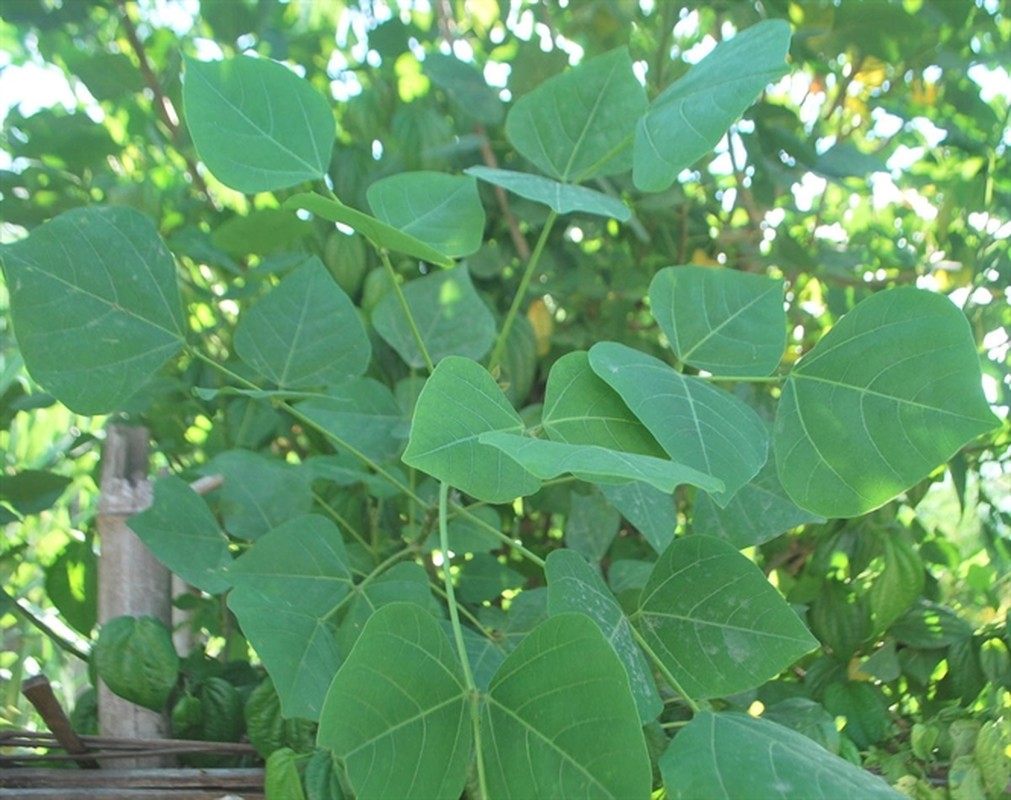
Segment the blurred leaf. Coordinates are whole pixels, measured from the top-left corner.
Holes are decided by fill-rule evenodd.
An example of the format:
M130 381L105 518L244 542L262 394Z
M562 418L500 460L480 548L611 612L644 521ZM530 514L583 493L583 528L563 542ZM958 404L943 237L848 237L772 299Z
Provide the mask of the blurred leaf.
M887 735L890 721L887 703L881 692L880 688L864 681L847 681L840 683L832 683L826 689L824 703L827 710L837 717L845 717L846 723L842 732L854 742L860 749L864 749L883 740Z
M503 117L503 105L495 90L487 85L483 76L474 65L465 63L453 57L436 52L426 53L423 65L424 71L438 87L444 91L460 111L481 123L488 125L498 125Z
M56 559L45 570L45 588L47 596L60 613L61 617L85 637L89 636L97 621L98 577L98 562L90 541L73 539L67 543Z
M899 642L916 648L931 649L946 647L956 641L972 635L972 625L949 608L921 598L916 604L891 625L889 631Z
M649 544L658 553L663 552L673 540L677 519L677 513L673 494L660 491L651 486L638 482L621 485L604 485L600 487L602 493L613 506L633 525L638 529Z
M546 205L559 214L582 212L616 219L626 223L631 218L631 211L620 199L580 186L563 183L544 177L526 173L476 166L464 170L467 174L503 188L527 199Z
M247 214L230 218L217 227L211 236L212 245L232 256L241 257L249 254L264 255L287 250L294 244L312 233L312 226L308 221L300 219L293 211L274 208L255 209Z
M37 514L53 506L72 482L71 478L51 472L40 470L25 469L13 474L5 474L0 485L0 500L8 502L21 515Z

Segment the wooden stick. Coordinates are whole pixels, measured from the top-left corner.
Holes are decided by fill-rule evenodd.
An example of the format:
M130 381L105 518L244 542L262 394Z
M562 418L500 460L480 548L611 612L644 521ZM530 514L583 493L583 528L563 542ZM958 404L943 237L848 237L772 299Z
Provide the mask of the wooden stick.
M28 679L22 683L22 692L35 708L60 745L72 756L77 756L76 761L82 769L100 769L99 763L93 757L80 757L89 751L75 733L68 718L53 691L48 678L44 675L38 675Z

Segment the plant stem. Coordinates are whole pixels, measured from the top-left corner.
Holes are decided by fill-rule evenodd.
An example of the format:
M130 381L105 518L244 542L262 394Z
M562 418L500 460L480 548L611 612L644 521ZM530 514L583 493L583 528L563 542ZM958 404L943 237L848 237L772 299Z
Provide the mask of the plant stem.
M629 625L630 629L636 641L653 662L657 669L669 684L682 698L694 714L699 713L700 709L699 705L692 697L688 695L680 684L674 677L639 632L634 625Z
M521 306L523 305L528 288L534 274L549 235L557 218L557 213L552 210L549 214L525 270L494 346L488 366L489 371L493 373L498 366L505 348L510 331Z
M358 531L320 495L314 491L312 495L317 504L356 540L367 550L376 554L363 535Z
M404 313L411 332L429 373L434 372L434 365L415 320L407 303L406 298L399 283L398 278L385 248L375 247L378 253L390 280L398 301Z
M90 660L89 655L80 649L73 643L59 634L27 608L16 598L8 593L5 589L0 588L0 597L3 601L1 605L5 611L11 611L19 615L41 632L60 649L76 657L86 663Z
M518 542L504 533L472 513L465 508L458 506L454 506L455 512L497 537L503 544L518 552L525 558L535 564L542 569L545 567L545 561Z
M448 499L449 485L442 480L439 491L439 525L443 580L454 637L463 671L471 717L475 746L475 752L480 798L487 798L488 794L481 744L479 692L473 677L464 642L450 569L450 555L448 539Z

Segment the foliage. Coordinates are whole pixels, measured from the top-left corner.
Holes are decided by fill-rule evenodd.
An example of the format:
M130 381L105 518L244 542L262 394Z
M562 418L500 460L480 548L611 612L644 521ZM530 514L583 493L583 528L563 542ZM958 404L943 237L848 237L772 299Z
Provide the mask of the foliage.
M130 521L136 533L194 591L175 600L202 647L178 656L156 621L121 618L103 626L90 653L98 678L127 699L170 711L175 736L253 741L277 797L397 797L666 796L895 796L865 765L911 796L997 796L1005 786L1011 668L1008 657L1007 346L1011 180L1006 167L1008 97L978 85L1011 38L1011 20L983 3L744 3L694 9L674 3L451 4L204 3L200 16L174 28L152 7L10 3L2 29L16 63L54 63L81 89L82 108L8 112L2 258L17 346L1 379L7 476L0 508L13 532L0 561L12 587L0 613L42 626L1 668L18 675L31 657L53 670L61 647L88 651L94 631L93 478L102 417L148 425L162 466L151 508ZM213 473L223 486L205 501L186 482Z

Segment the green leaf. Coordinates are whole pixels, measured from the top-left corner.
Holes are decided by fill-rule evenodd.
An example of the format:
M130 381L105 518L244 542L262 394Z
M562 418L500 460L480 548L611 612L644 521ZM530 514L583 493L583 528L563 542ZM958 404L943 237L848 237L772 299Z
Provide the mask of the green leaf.
M896 532L890 531L880 537L882 570L869 587L867 597L873 622L876 632L882 632L888 629L902 614L908 610L924 590L926 581L925 568L912 537L902 531Z
M672 459L722 481L726 487L723 492L712 492L718 504L725 505L735 493L755 475L766 461L768 435L766 426L753 410L735 397L703 380L678 373L658 359L617 343L603 342L593 346L588 356L593 371L619 394L632 412L643 423Z
M313 234L313 224L307 220L300 219L294 211L275 208L252 209L247 215L235 215L215 228L210 238L213 246L237 258L253 254L260 256L296 249L295 243Z
M802 797L814 800L899 800L903 797L880 778L831 753L804 735L770 721L732 712L701 712L677 735L658 762L668 795L672 799L706 798L710 800L732 800L739 798L758 800Z
M971 636L973 631L970 623L945 606L921 598L918 602L897 620L891 627L889 631L899 642L915 648L930 649L947 647L956 641Z
M565 517L563 532L565 545L567 549L579 554L592 563L598 564L604 559L620 531L621 517L618 511L609 504L600 490L601 486L592 486L590 492L584 493L574 490L569 492L568 511Z
M0 247L0 254L9 290L14 331L27 368L34 379L71 410L81 414L104 414L115 410L140 389L183 346L185 323L172 257L150 219L126 206L94 206L70 210L33 230L26 239Z
M631 216L631 209L619 199L594 190L527 173L477 166L464 170L466 174L508 190L519 196L546 205L559 214L578 212L613 218L625 223Z
M603 495L625 518L641 532L646 540L657 553L663 552L673 540L677 519L677 510L672 494L660 491L646 484L635 482L623 485L606 485L600 487Z
M825 708L836 718L845 718L846 722L842 732L848 737L862 750L881 741L887 736L890 723L888 704L880 688L868 682L847 681L832 683L827 686L824 699Z
M632 481L640 481L665 492L673 492L678 485L687 484L695 485L708 491L719 491L724 486L721 482L692 468L669 460L618 451L592 445L572 445L499 431L481 434L478 439L481 444L490 445L500 450L538 478L547 480L566 474L571 474L583 480L602 483L626 483Z
M336 133L333 114L324 97L285 66L269 59L241 56L220 61L204 62L186 57L183 96L187 126L201 160L222 183L241 192L254 193L287 188L306 181L322 178L329 164Z
M154 485L152 503L149 508L129 519L129 526L161 562L171 571L193 586L210 594L218 594L228 589L230 584L222 575L222 569L232 562L227 539L222 533L216 519L203 499L190 488L188 484L177 476L169 475L157 480Z
M480 434L493 431L521 432L525 426L487 370L475 362L464 358L449 356L440 362L426 383L417 401L409 442L403 457L405 463L450 484L477 499L492 503L503 503L537 491L542 483L537 478L495 447L479 443Z
M782 486L774 463L771 459L750 482L741 488L722 509L707 495L697 496L692 518L692 532L721 538L739 548L761 544L792 528L804 524L825 522L825 518L799 508L788 496Z
M487 84L481 72L472 64L465 63L454 57L435 52L428 52L422 65L424 71L434 83L448 95L458 109L478 122L488 125L499 125L503 116L503 105L496 91Z
M435 249L428 244L374 217L347 206L335 198L327 198L314 193L298 193L286 199L282 207L288 209L304 209L324 219L345 224L349 226L368 239L375 247L401 253L442 266L452 266L453 262L451 258Z
M485 553L479 553L460 566L459 579L457 587L458 596L464 602L470 604L479 604L497 599L506 591L510 590L514 591L522 587L527 581L527 576L512 569L500 561L498 557Z
M797 505L826 517L853 517L876 508L922 480L966 443L994 428L997 422L984 398L976 346L963 312L942 295L904 286L870 296L847 314L794 367L783 388L773 435L777 467L784 487Z
M399 173L377 181L368 187L367 196L369 204L378 219L431 246L435 250L450 257L462 257L476 252L481 247L485 223L485 213L473 178L426 171Z
M153 617L120 616L108 621L103 625L93 651L94 663L99 676L112 692L129 701L154 711L162 711L177 681L179 673L179 659L174 648L170 632L163 623Z
M64 491L72 482L72 478L42 470L24 469L12 474L5 474L0 487L0 500L8 502L20 515L37 514L52 507L60 498Z
M754 688L772 678L818 643L757 566L727 543L709 537L693 536L678 539L661 555L641 595L639 607L632 619L642 636L689 696L697 699L724 696Z
M625 669L596 624L583 614L558 614L539 624L505 660L492 682L482 714L482 746L489 796L506 798L573 797L639 798L649 796L651 782L649 761L635 703L629 689Z
M667 267L657 273L650 284L649 295L651 311L680 361L719 376L764 376L773 372L781 360L786 344L786 316L783 297L784 280L732 270L692 266Z
M548 80L516 102L506 119L506 134L516 150L552 178L567 182L578 183L597 175L612 174L627 170L631 164L631 141L636 122L647 107L645 91L635 76L627 49L620 48L590 60Z
M546 562L546 576L548 584L548 608L551 615L573 612L585 614L595 622L609 642L625 668L628 683L641 719L644 723L656 718L663 706L655 684L650 666L636 643L628 620L614 596L600 577L582 556L568 550L556 550L549 555Z
M61 614L61 618L82 634L89 637L97 621L98 571L98 562L90 540L71 539L52 563L45 568L45 594Z
M407 798L456 800L463 792L472 745L466 690L457 656L439 623L425 610L409 603L395 603L378 610L366 625L351 654L333 679L322 713L317 744L332 751L346 763L348 779L359 799Z
M297 754L289 748L282 748L270 754L266 761L264 779L264 792L274 800L305 800L302 784L297 765L299 758Z
M242 314L235 332L235 349L241 359L281 388L301 389L335 383L364 374L371 357L371 346L357 311L351 300L335 283L320 260L315 255L285 278L262 299Z
M313 748L315 726L311 721L297 718L285 718L281 711L280 699L269 677L266 677L249 695L243 711L248 739L262 759L266 758L269 754L282 747L290 747L298 752L305 752Z
M652 101L646 114L636 119L633 179L637 189L658 193L671 186L678 174L712 149L731 125L753 103L762 88L789 72L785 62L790 42L790 25L782 20L763 21L719 44L686 74Z
M451 270L434 272L406 283L403 288L403 294L431 358L437 363L446 356L454 355L477 359L489 352L495 338L495 320L474 287L466 266L461 265ZM394 292L385 295L373 311L372 322L377 332L411 367L423 369L426 365L399 301Z

